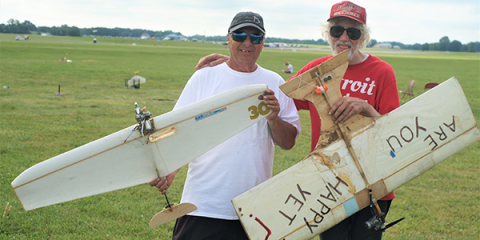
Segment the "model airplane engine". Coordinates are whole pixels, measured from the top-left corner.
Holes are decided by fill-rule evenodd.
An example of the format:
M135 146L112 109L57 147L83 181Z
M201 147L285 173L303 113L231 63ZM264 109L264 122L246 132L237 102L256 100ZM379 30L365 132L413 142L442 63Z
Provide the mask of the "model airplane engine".
M382 213L382 216L376 215L375 214L372 218L365 222L365 225L367 229L369 229L373 228L377 231L379 230L383 230L385 227L384 222L384 217L382 217L386 214Z
M152 115L151 113L147 111L145 113L146 107L140 109L136 101L135 104L135 110L136 114L135 118L138 123L139 124L137 129L139 130L143 137L145 134L149 134L155 131L153 120L152 122L151 119L150 119Z

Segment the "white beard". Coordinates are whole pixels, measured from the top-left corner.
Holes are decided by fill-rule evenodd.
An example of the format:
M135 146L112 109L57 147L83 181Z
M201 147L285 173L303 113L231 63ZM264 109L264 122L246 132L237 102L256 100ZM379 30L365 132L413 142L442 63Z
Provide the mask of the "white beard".
M341 44L351 47L348 49L349 55L349 61L350 61L359 53L358 48L358 46L353 46L351 42L347 42L337 41L332 44L334 45L331 45L332 51L334 56L338 55L340 52L337 51L337 47L336 46Z

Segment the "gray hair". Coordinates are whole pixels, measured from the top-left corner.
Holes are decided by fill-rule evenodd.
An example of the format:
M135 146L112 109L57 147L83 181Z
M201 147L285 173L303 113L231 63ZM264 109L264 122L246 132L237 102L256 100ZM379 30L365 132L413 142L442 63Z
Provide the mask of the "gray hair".
M352 23L356 25L354 26L361 30L362 34L360 39L361 41L359 44L359 50L360 50L364 48L369 44L371 39L370 40L371 31L369 27L368 26L356 21L349 18L343 17L337 17L321 24L322 28L322 35L325 40L327 40L330 45L332 45L332 38L330 34L330 28L338 24L338 22L345 20L352 22Z

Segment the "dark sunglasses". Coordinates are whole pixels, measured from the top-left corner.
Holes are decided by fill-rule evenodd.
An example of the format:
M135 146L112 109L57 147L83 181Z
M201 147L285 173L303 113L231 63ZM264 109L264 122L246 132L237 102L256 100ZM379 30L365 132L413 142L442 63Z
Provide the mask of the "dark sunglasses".
M345 28L341 26L334 26L330 28L330 35L335 38L339 38L344 32L346 29L348 37L352 40L358 40L361 36L361 30L352 27L348 28Z
M244 32L232 32L232 39L237 42L244 42L249 35L250 39L250 40L252 44L261 44L263 41L263 35L253 34L248 34Z

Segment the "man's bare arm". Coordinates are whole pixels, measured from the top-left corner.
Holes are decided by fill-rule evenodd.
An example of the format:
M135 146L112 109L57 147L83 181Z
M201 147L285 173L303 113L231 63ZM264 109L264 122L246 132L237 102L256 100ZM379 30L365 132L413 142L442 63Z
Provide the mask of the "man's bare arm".
M218 54L215 53L204 57L200 59L195 68L197 70L199 70L205 67L212 67L221 64L225 62L229 59L229 56Z

